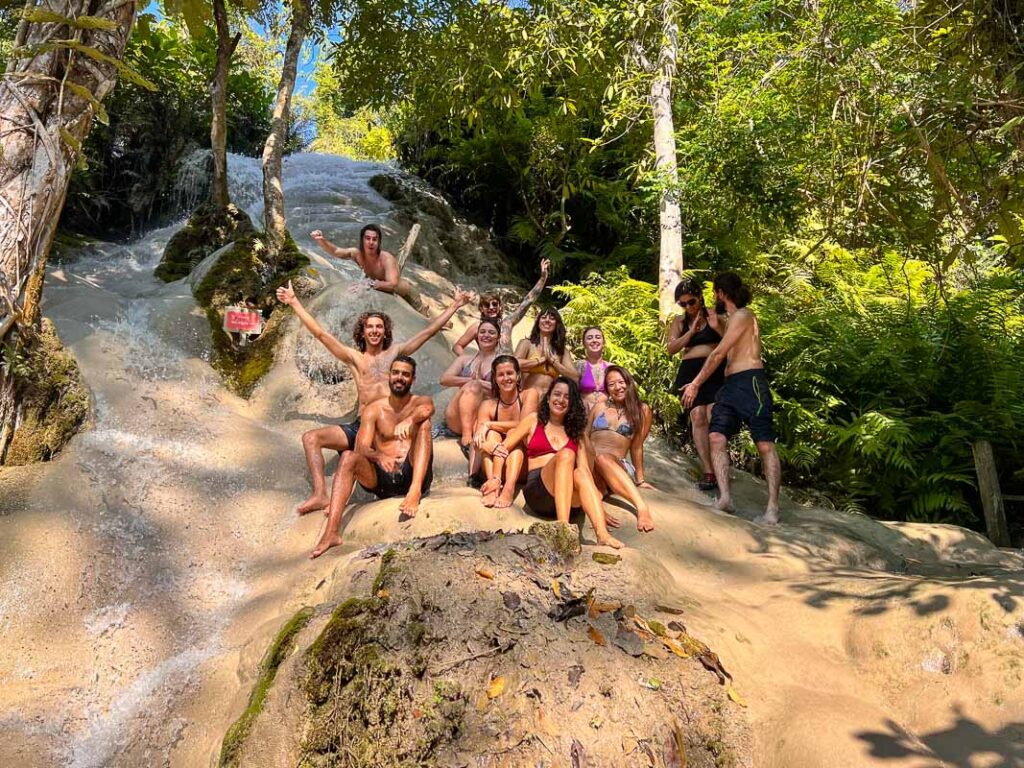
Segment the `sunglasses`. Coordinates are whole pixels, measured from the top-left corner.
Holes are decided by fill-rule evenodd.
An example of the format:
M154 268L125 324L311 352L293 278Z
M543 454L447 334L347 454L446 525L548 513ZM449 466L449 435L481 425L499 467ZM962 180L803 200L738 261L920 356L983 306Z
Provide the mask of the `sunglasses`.
M680 300L678 303L679 306L684 307L691 307L699 303L699 300L695 298L688 300Z
M486 302L481 306L488 307L494 307L496 308L501 306L501 300L493 300Z

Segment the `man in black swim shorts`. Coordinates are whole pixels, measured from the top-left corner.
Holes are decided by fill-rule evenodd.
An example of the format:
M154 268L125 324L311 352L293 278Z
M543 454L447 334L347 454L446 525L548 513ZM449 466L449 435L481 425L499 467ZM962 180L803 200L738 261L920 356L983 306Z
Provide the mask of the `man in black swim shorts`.
M723 339L707 358L700 372L682 391L683 405L688 406L696 400L700 387L714 372L723 359L727 359L726 378L716 397L709 428L712 458L720 493L715 508L732 512L729 475L728 441L744 424L748 425L761 457L768 486L768 498L765 514L756 521L774 525L779 521L778 501L781 478L780 464L776 450L772 416L773 403L762 361L760 333L756 316L747 306L751 298L750 290L735 273L723 273L714 279L714 293L716 301L728 314L729 322Z
M410 357L400 354L392 361L389 372L389 395L371 403L364 408L354 450L344 453L333 482L327 526L311 557L316 558L332 547L341 544L340 526L342 515L357 482L380 499L405 496L398 509L403 516L412 517L416 516L421 498L429 492L432 482L432 439L429 419L435 411L431 397L412 395L411 388L415 378L416 362Z

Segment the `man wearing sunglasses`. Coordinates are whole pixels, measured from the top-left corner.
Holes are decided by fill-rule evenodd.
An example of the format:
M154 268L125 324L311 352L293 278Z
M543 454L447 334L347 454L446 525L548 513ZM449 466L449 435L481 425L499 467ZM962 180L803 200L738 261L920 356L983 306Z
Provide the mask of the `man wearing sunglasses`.
M498 294L491 292L482 294L479 301L481 318L492 318L500 324L500 333L497 354L512 354L512 329L520 322L543 289L547 279L550 263L549 259L543 259L540 266L541 277L516 308L506 315L503 315L503 304ZM479 322L474 322L451 348L456 355L463 355L466 347L475 340Z

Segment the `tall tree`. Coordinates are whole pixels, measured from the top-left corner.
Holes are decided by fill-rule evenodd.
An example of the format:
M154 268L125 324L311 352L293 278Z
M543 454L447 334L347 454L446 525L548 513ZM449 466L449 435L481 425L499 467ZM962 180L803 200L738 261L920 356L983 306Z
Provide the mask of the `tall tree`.
M136 0L53 0L44 8L29 0L15 36L15 46L0 85L0 136L4 137L0 159L0 342L4 344L6 365L0 366L0 462L18 424L18 388L14 364L40 322L39 306L45 266L71 176L94 118L107 120L102 101L114 87L119 73L133 76L121 63L136 14Z
M272 261L276 258L285 242L287 232L284 210L284 196L282 182L282 161L286 142L291 100L296 80L299 56L308 30L310 19L310 9L307 0L292 0L292 14L289 34L285 48L281 75L272 115L271 129L265 144L262 156L264 207L264 227L269 256Z
M217 41L215 70L211 82L211 145L213 160L213 173L211 189L211 201L217 208L226 208L230 202L228 188L227 165L227 100L228 80L231 58L241 38L241 32L231 37L227 8L225 0L213 0L213 11Z

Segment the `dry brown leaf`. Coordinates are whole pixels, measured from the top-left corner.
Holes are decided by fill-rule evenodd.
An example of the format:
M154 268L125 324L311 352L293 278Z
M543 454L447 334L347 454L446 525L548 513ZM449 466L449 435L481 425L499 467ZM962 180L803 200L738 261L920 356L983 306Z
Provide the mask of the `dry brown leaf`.
M603 647L607 645L607 641L603 634L595 627L591 625L588 625L587 634L590 639L596 644Z
M493 572L485 567L481 567L477 568L476 571L477 575L489 580L494 580L495 576Z
M742 707L746 708L748 705L746 701L730 683L727 687L727 694L730 699Z
M499 696L504 692L506 684L506 680L504 676L499 676L492 679L487 689L487 696L489 699L493 699Z
M662 638L662 642L668 649L681 658L689 658L692 654L687 652L677 641L669 638Z
M591 601L589 608L589 615L595 618L601 614L618 610L622 606L620 601L603 602L596 600Z
M390 594L389 590L385 589L380 589L377 594L378 598L386 600L389 598Z
M660 644L652 643L646 643L643 648L643 655L660 660L667 659L669 655L668 651Z

